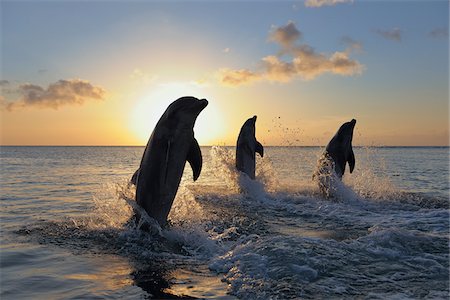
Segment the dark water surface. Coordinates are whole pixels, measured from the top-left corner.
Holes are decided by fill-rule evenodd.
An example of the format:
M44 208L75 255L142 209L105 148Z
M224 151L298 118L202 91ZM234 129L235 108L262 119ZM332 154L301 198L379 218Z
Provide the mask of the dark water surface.
M187 166L170 217L172 226L156 236L140 231L129 220L133 214L134 188L128 185L128 180L140 162L143 147L1 147L1 195L0 210L1 232L1 299L75 299L110 298L131 299L192 297L201 298L279 299L300 298L418 299L449 299L449 148L429 147L355 148L356 164L354 173L345 175L339 197L333 201L323 199L311 177L323 149L316 147L265 147L266 157L257 161L257 181L245 181L234 171L234 147L201 147L205 163L198 182L192 182L192 172Z

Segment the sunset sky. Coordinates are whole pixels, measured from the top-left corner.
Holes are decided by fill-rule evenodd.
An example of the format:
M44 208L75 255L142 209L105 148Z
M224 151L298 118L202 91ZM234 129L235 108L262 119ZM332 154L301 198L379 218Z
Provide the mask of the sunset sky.
M234 145L241 126L247 118L258 115L256 137L265 145L326 145L341 124L353 118L357 119L353 145L449 145L449 45L449 1L375 1L353 0L261 1L14 1L1 0L1 76L0 80L1 145L145 145L155 124L168 105L179 97L187 95L209 99L209 105L198 117L194 132L201 145Z

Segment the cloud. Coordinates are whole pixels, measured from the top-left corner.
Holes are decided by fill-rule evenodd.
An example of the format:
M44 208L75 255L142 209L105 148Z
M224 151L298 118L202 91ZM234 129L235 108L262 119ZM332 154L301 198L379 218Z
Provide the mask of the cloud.
M430 31L428 35L433 38L447 38L449 37L449 33L448 28L443 27L441 28L437 28Z
M92 100L104 100L105 90L98 86L93 85L87 81L78 79L73 79L69 80L60 80L51 84L46 88L41 87L41 86L28 83L22 84L15 88L13 92L19 94L19 98L12 102L8 102L3 98L2 104L4 108L9 111L30 107L49 108L57 109L62 106L69 105L82 105L85 101Z
M288 22L287 26L283 26L273 29L269 34L269 40L277 43L282 48L278 55L271 55L264 57L260 60L258 70L254 71L246 69L241 69L235 70L226 68L219 70L219 79L222 84L233 86L250 83L257 81L266 80L276 82L288 82L295 78L301 78L305 80L311 80L322 74L328 73L345 76L349 76L361 74L364 69L363 65L349 57L353 48L349 48L344 51L337 51L329 55L317 52L310 46L306 44L297 45L303 34L298 30L293 22Z
M347 36L343 36L340 41L344 45L350 50L353 50L357 52L362 52L363 48L363 46L361 42L355 40L350 37Z
M251 71L244 69L238 70L234 70L226 68L219 70L219 74L220 80L223 84L228 85L238 85L244 83L248 83L260 79L260 75L257 74Z
M0 80L0 91L3 93L7 93L9 92L9 88L10 82L7 80L2 80L4 79ZM2 97L0 103L4 103L5 102L4 97Z
M337 4L346 3L353 3L353 0L305 0L304 5L307 7L314 7L329 6L333 6Z
M7 80L0 80L0 91L2 95L5 95L14 93L13 83ZM6 101L4 97L3 97L0 102L0 104L2 104Z
M376 33L383 37L387 39L396 41L400 42L402 38L402 33L400 29L398 28L394 28L391 30L383 30L379 29L375 30Z
M231 49L227 47L228 48L224 48L222 51L222 52L227 53L228 53L232 50Z
M299 41L302 37L302 33L296 28L295 24L291 21L289 21L287 25L276 28L275 28L270 32L269 36L269 40L277 43L281 45L282 47L287 48L291 48L298 39Z

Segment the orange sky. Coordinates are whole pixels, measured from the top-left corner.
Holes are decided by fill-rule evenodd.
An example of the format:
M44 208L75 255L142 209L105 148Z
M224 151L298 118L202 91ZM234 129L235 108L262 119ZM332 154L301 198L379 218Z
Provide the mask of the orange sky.
M2 25L2 68L0 103L1 145L144 145L158 119L168 105L179 97L187 95L208 99L210 103L197 119L195 134L201 145L234 145L241 126L247 118L258 115L256 136L264 145L326 145L341 124L353 118L357 119L354 138L354 145L449 145L448 64L448 2L420 3L358 3L314 8L275 2L261 3L256 7L249 4L197 2L164 4L159 2L141 3L48 3L2 3L4 21ZM382 12L385 18L375 17Z

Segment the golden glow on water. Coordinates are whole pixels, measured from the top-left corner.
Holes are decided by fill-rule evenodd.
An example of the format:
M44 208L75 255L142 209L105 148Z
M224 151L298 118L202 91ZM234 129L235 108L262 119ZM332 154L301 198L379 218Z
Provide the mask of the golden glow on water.
M195 272L179 269L172 272L171 274L174 278L173 283L165 292L177 295L189 295L190 297L207 298L215 298L226 297L226 299L237 299L227 293L227 284L221 281L220 277L212 275L206 277L204 272L195 273Z
M113 291L122 289L125 287L133 285L134 283L130 276L133 271L126 259L110 255L102 255L101 258L93 262L94 267L93 271L96 273L87 273L87 270L82 270L82 273L75 273L64 275L64 278L68 280L70 279L91 282L95 282L95 288L94 293L105 290ZM102 262L108 261L107 266Z

